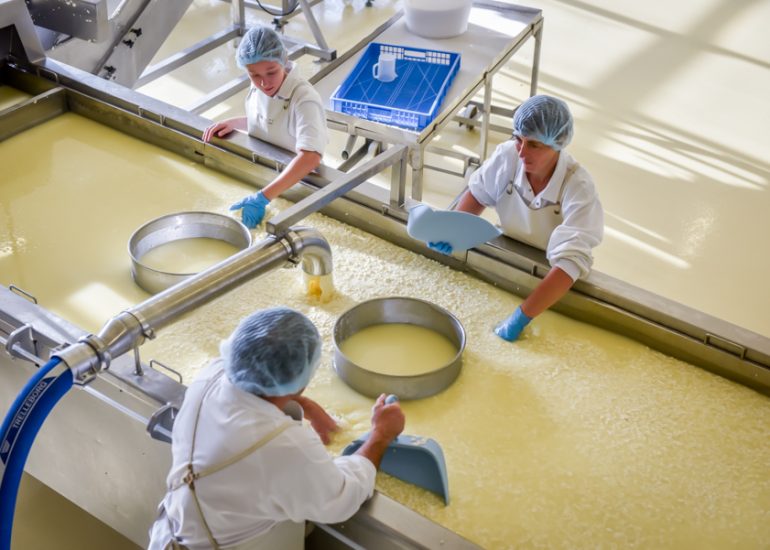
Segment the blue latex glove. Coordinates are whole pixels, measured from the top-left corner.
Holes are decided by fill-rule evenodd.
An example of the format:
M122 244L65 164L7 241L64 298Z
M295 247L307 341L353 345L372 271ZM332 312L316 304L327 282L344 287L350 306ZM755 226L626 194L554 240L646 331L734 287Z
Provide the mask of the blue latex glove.
M518 307L512 315L511 315L496 327L494 331L498 336L507 341L511 342L516 341L525 327L530 323L531 319Z
M428 242L428 247L441 253L446 255L450 255L454 249L450 243L442 241L437 242Z
M266 206L269 204L270 200L266 198L261 191L256 194L248 196L240 201L230 206L230 210L242 209L241 215L243 223L251 230L261 223L265 215Z

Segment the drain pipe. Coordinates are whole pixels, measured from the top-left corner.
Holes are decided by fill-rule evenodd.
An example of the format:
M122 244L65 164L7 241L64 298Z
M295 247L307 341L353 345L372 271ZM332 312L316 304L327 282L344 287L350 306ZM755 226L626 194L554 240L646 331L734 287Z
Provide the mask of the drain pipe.
M270 236L261 242L117 315L108 321L97 335L91 334L52 356L48 363L37 371L18 395L5 418L0 429L0 550L10 550L13 519L19 484L25 463L35 437L48 414L74 383L84 385L93 380L100 370L109 368L112 359L140 346L145 340L155 338L156 331L175 321L182 315L208 302L251 279L261 276L279 267L301 264L306 274L316 276L331 275L333 267L330 245L317 230L296 226L280 237Z
M301 228L300 230L292 229L284 236L294 252L294 256L301 258L301 267L305 274L312 276L319 276L332 275L333 271L333 267L331 249L328 242L325 239L318 231L307 228Z
M157 331L171 323L184 314L216 298L249 280L265 274L277 268L301 264L304 271L312 275L327 275L332 273L333 266L330 245L317 230L306 227L296 227L279 237L271 236L218 264L157 294L146 301L125 311L108 321L97 335L88 335L80 340L81 346L72 346L56 354L73 370L75 384L87 384L100 370L108 368L112 359L129 351L144 343L145 339L153 339Z

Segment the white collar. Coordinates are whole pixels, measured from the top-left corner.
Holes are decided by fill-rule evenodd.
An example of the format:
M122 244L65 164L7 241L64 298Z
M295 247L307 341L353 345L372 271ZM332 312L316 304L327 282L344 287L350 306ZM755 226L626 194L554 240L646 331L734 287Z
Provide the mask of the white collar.
M564 151L560 151L558 160L553 173L546 186L539 194L535 195L525 173L524 164L519 160L516 172L512 182L516 186L520 196L525 197L530 200L535 208L540 208L540 202L554 204L559 200L559 195L566 172L568 160L568 156Z
M290 100L296 87L301 81L301 76L294 62L288 61L285 67L286 73L284 80L279 89L273 97L274 99L283 100Z

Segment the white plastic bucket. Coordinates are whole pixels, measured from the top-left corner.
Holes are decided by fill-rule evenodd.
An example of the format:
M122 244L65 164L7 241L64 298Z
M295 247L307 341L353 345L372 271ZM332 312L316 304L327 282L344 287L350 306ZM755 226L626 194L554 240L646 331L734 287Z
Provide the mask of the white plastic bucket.
M406 24L409 31L420 36L428 38L448 38L463 34L467 29L472 0L403 0Z

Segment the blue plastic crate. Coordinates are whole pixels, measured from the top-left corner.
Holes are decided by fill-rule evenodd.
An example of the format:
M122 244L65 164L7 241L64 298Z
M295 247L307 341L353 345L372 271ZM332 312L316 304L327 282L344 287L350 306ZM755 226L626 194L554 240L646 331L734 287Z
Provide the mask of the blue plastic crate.
M331 96L332 110L369 120L413 130L421 130L435 118L454 77L460 68L461 54L454 52L439 51L371 42L352 71ZM372 70L382 52L395 54L397 78L390 82L381 82L373 77Z

